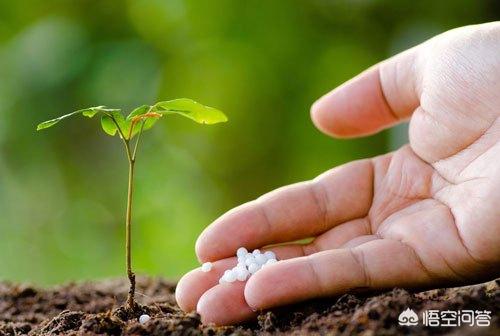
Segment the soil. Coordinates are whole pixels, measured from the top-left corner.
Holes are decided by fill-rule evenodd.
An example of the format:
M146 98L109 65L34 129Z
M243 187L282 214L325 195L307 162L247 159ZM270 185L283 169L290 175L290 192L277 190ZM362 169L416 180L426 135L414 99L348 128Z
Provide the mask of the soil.
M316 334L368 335L431 334L466 335L500 335L500 279L487 283L473 286L416 292L400 289L374 294L348 294L334 298L311 301L297 305L260 313L256 321L234 326L220 327L202 325L197 313L183 313L175 303L174 295L175 285L161 279L138 278L137 289L138 310L133 313L119 306L126 301L128 286L126 280L110 280L90 283L70 284L49 289L40 289L32 286L0 283L0 335L190 335L259 335L280 334L293 335ZM431 309L450 310L478 309L491 311L491 325L487 327L424 327L421 322L416 326L398 326L398 315L409 306L421 317L422 311ZM153 318L143 326L138 322L138 316L145 313Z

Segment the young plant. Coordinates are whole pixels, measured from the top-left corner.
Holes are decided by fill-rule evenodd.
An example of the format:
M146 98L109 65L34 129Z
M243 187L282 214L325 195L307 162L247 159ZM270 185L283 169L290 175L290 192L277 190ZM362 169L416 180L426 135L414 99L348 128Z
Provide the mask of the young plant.
M126 117L122 114L120 109L114 109L103 106L92 107L80 110L40 123L37 127L37 131L52 127L60 121L69 117L82 114L81 115L91 118L97 115L101 115L101 126L105 133L111 136L118 135L122 141L127 156L129 172L128 179L128 190L125 222L126 228L126 268L130 286L127 301L127 306L131 309L135 309L135 275L132 270L131 259L131 233L134 169L139 142L143 132L151 128L159 118L169 114L179 114L201 124L214 124L227 121L227 117L220 111L214 108L202 105L190 99L182 98L181 99L159 102L153 105L143 105L135 109ZM137 136L135 141L132 145L132 139Z

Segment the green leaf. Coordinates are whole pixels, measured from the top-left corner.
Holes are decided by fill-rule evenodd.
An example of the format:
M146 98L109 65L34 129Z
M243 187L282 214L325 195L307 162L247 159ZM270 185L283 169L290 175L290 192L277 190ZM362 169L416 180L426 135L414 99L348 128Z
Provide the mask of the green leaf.
M56 119L54 119L43 122L37 125L37 131L48 128L54 125L59 122L60 119L58 118Z
M129 139L129 134L131 125L131 121L126 120L122 114L122 113L117 111L113 111L108 113L110 115L114 118L115 121L118 125L125 139ZM115 127L116 129L116 124Z
M99 111L100 110L93 108L89 108L91 109L86 109L81 111L82 115L86 117L91 118L95 116Z
M95 116L98 112L107 113L115 113L121 111L116 109L109 109L104 106L95 106L97 107L92 107L79 110L73 112L41 123L37 125L37 131L51 127L58 123L60 121L74 115L81 114L84 116L91 118Z
M196 122L204 124L214 124L228 121L226 115L219 110L214 108L203 105L193 100L184 98L174 100L159 102L154 105L152 111L164 114L178 114L193 120Z
M155 118L151 117L147 117L135 123L131 134L131 138L132 138L138 133L141 131L141 127L143 132L151 128L155 124L158 119L158 117ZM144 123L144 126L141 125Z
M202 105L193 100L185 98L159 102L152 106L148 105L143 105L135 109L125 118L121 113L121 109L111 109L104 106L99 106L83 109L61 116L57 118L45 121L37 125L37 131L51 127L62 120L77 114L82 114L83 116L91 118L100 113L104 114L101 119L101 124L102 128L106 134L113 136L117 133L121 136L128 140L137 134L142 129L144 131L151 128L163 114L178 114L203 124L213 124L228 121L227 117L220 111L214 108Z
M111 136L113 136L116 134L117 130L116 124L114 123L112 118L107 115L105 115L101 117L101 126L105 133L106 133Z
M157 113L151 111L155 108L149 105L142 105L131 112L127 117L127 121L133 122L135 120L133 128L131 135L131 138L135 136L136 134L140 132L141 128L145 131L151 128L157 121L161 116L156 115Z
M141 106L136 108L128 115L126 119L128 120L132 120L133 117L147 113L152 107L149 105L143 105Z

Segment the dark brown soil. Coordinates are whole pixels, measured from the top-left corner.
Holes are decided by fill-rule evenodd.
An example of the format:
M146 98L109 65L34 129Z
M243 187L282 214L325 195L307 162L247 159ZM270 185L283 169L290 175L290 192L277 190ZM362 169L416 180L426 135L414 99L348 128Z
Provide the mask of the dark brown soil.
M306 334L381 335L416 334L486 335L500 335L500 280L474 286L411 293L402 289L396 289L380 294L346 295L336 298L314 301L261 313L256 321L236 326L218 327L201 325L198 314L193 313L185 314L176 306L174 298L174 285L160 279L138 279L138 300L141 304L138 311L132 314L119 306L125 301L128 288L125 281L118 280L79 284L71 284L47 290L38 289L30 286L0 283L0 335L202 335L252 335L285 334L302 335ZM399 314L410 306L420 317L422 311L430 309L449 310L479 309L492 311L491 327L423 327L422 325L406 327L399 326L397 320ZM153 319L143 325L137 322L137 317L143 313L149 314Z

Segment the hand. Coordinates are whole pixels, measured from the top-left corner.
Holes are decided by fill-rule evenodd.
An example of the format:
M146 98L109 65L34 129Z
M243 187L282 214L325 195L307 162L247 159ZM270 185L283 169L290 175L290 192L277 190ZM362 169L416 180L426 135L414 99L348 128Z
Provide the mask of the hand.
M279 189L230 211L210 225L200 236L195 247L200 261L214 261L214 269L206 274L197 269L185 275L179 283L176 294L180 307L187 311L196 309L205 323L228 324L252 318L256 311L313 298L337 295L360 288L378 289L396 286L419 287L464 284L497 277L500 272L500 95L500 22L449 31L371 68L318 100L312 107L312 119L319 129L333 136L346 137L369 135L409 118L410 143L397 151L383 156L354 162L335 168L312 180ZM251 249L278 243L283 245L272 248L282 261L262 269L246 282L217 284L223 271L235 265L234 251L241 246ZM312 236L314 241L307 244L287 243Z

